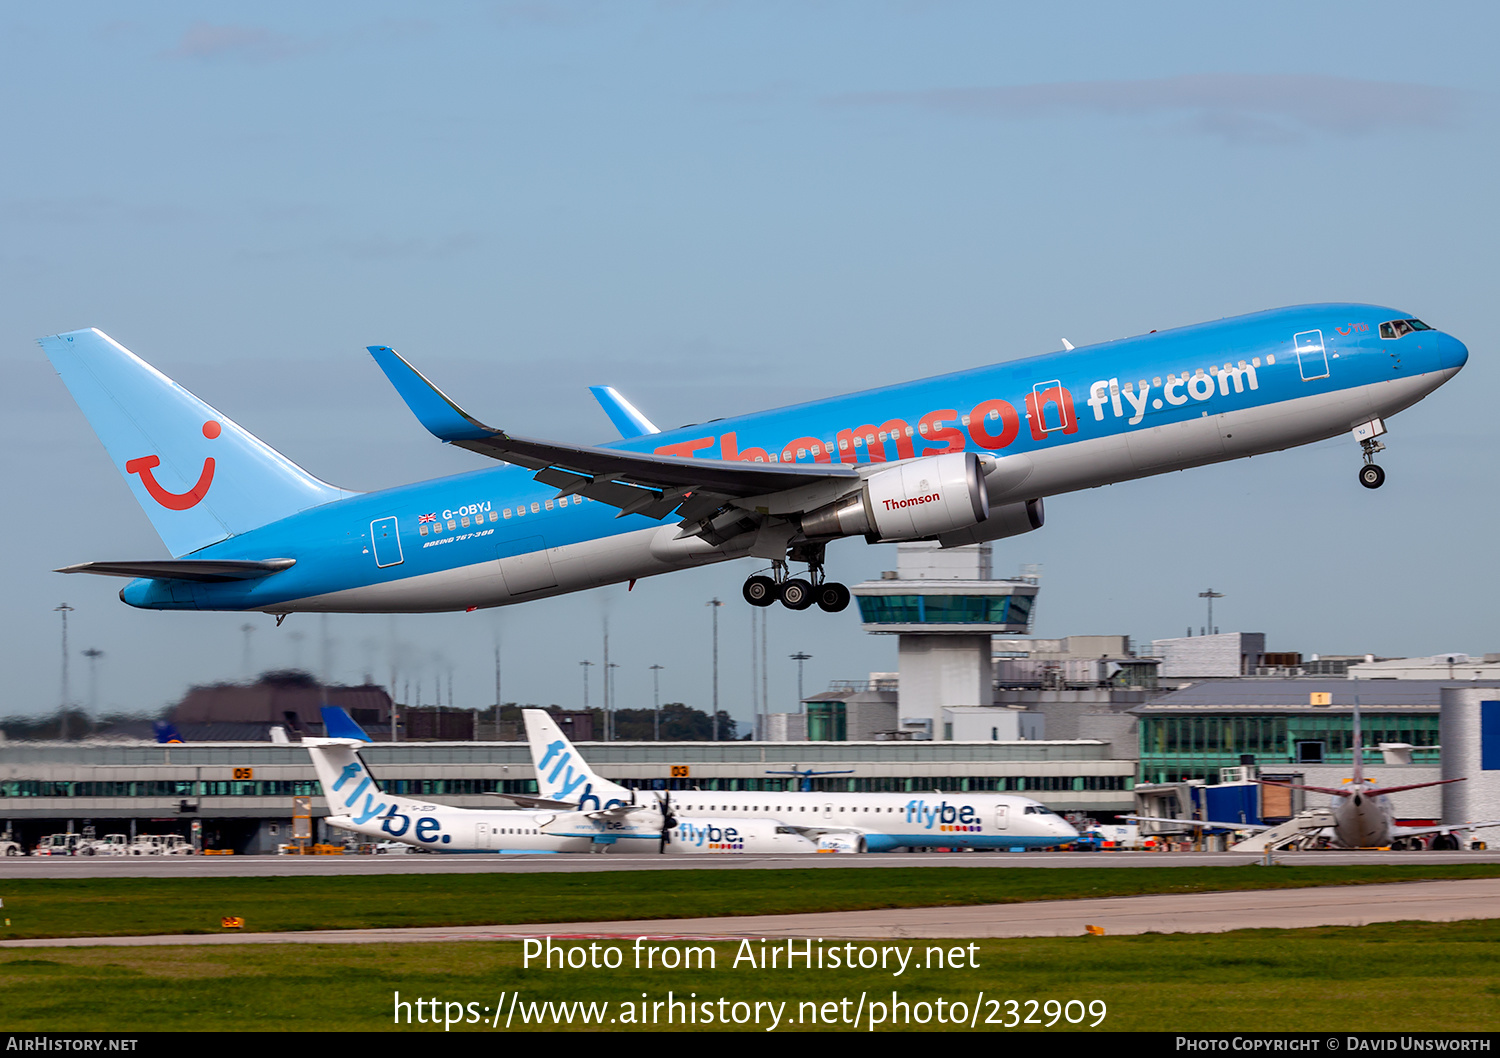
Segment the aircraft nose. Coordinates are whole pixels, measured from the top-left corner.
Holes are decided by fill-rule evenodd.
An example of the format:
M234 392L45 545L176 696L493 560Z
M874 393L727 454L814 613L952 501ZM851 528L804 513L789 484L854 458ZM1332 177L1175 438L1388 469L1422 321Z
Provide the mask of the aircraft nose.
M1438 349L1439 367L1444 370L1461 368L1466 364L1468 357L1467 347L1459 340L1446 333L1441 333L1438 340Z

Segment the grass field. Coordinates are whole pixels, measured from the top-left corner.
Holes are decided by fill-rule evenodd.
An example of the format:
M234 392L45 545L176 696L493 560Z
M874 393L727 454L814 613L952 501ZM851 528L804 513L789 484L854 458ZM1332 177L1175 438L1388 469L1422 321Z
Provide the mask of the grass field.
M1375 883L1426 879L1500 877L1500 864L1411 865L1261 867L1257 866L1108 869L982 868L900 868L839 871L696 871L570 875L389 875L368 877L129 879L41 879L0 881L0 895L10 926L0 925L0 939L221 932L221 917L244 918L246 931L458 925L787 913L964 905L1078 898Z
M394 1025L395 996L438 999L438 1011L488 1018L518 992L511 1029L583 1029L578 1008L569 1006L571 1025L553 1011L524 1023L535 1002L592 1003L599 1027L617 1031L637 1027L617 1020L652 1004L696 992L696 1003L727 998L726 1011L749 1017L755 1003L782 1004L779 1029L866 1030L876 1002L889 1006L892 992L928 1023L876 1027L931 1031L955 1029L937 1022L937 1000L996 1031L1045 1030L1021 1021L1029 1014L1044 1024L1052 1010L1078 1016L1090 1002L1104 1004L1100 1031L1494 1031L1500 1002L1495 954L1500 948L1500 921L1397 923L1351 928L1242 931L1228 934L1058 938L975 942L978 969L908 970L898 978L879 970L734 969L735 945L719 943L715 968L671 971L526 969L518 942L205 947L18 949L0 951L0 1008L9 1031L338 1030L444 1032L442 1024ZM1089 1031L1092 1015L1071 1026L1060 1013L1055 1030ZM808 1025L813 1010L832 1014L836 1024ZM742 1028L767 1030L774 1006L763 1006L761 1021ZM497 1031L489 1026L460 1020L452 1030ZM933 941L898 941L915 947L918 960ZM695 1026L645 1026L719 1030L700 1019ZM857 1025L837 1021L863 1009Z

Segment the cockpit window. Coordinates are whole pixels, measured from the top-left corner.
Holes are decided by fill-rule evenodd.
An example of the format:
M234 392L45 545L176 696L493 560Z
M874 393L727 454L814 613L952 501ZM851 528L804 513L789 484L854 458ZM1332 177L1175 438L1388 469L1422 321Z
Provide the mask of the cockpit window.
M1432 328L1421 321L1416 319L1407 319L1386 322L1379 325L1380 337L1386 339L1396 339L1414 331L1432 330Z

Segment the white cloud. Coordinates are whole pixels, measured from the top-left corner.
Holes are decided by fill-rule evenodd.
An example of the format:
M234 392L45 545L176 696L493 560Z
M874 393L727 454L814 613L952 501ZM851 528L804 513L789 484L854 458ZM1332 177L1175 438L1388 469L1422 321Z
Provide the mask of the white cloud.
M1181 131L1239 141L1286 142L1312 135L1355 136L1397 130L1445 127L1455 121L1463 96L1456 90L1416 84L1362 80L1322 75L1245 74L1199 74L1156 79L1079 81L1007 86L936 89L923 91L851 93L829 98L832 103L854 106L908 106L956 115L1003 120L1021 119L1069 112L1116 118L1170 118Z

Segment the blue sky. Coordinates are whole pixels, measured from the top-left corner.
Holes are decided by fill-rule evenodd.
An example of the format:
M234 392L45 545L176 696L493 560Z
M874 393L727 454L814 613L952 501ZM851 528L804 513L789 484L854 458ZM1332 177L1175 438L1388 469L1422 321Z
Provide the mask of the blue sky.
M1266 631L1271 649L1398 654L1500 651L1489 525L1496 515L1491 394L1499 384L1485 327L1496 276L1494 5L845 3L83 4L0 14L1 115L11 163L0 169L0 465L8 480L2 714L55 709L61 671L56 604L69 602L74 698L88 698L82 648L100 649L100 707L155 710L195 682L242 676L247 621L255 668L322 664L320 619L141 613L117 602L118 581L49 573L72 562L166 554L33 340L43 334L96 325L327 481L367 490L483 466L481 457L437 445L413 421L362 350L389 343L486 420L534 435L595 442L611 433L585 386L613 383L663 426L694 422L1110 338L1288 304L1345 299L1394 305L1466 340L1472 360L1456 381L1391 422L1385 489L1360 489L1351 439L1049 500L1044 530L995 545L998 570L1043 564L1038 634L1126 633L1148 641L1203 623L1198 591L1217 588L1220 628ZM456 705L493 702L493 640L502 637L506 700L578 705L581 659L600 660L599 625L610 614L620 704L649 704L651 664L661 664L663 699L708 702L708 598L721 596L722 703L748 717L748 610L737 597L746 562L484 614L327 618L333 678L388 677L393 636L402 681L453 681ZM894 641L862 634L855 614L792 613L770 610L770 656L808 651L807 686L894 667ZM849 542L830 549L831 573L852 584L895 565L894 549ZM792 705L796 664L772 662L772 699Z

